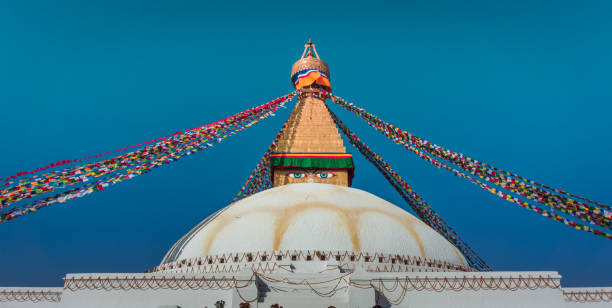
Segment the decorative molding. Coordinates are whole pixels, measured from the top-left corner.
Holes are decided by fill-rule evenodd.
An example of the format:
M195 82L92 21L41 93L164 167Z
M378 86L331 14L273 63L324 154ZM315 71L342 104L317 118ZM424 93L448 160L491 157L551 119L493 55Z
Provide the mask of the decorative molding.
M260 281L268 285L271 289L286 292L305 288L320 296L332 296L339 291L346 291L348 287L376 290L379 295L385 297L390 303L395 304L401 303L409 291L472 291L499 290L512 292L519 290L534 290L544 288L561 289L560 276L556 275L527 275L503 273L498 276L490 273L465 273L460 276L451 276L447 273L416 274L408 274L403 277L376 277L374 273L345 273L332 277L328 276L322 280L312 279L305 279L301 276L297 276L293 279L286 276L277 277L260 272L253 271L250 277L246 276L192 276L184 275L180 277L160 276L156 273L137 276L119 275L112 277L75 275L66 278L64 288L71 291L86 290L104 290L108 291L123 290L155 290L159 289L182 290L236 290L243 301L248 302L257 300L259 293L256 298L245 300L240 294L240 290L249 287L259 288ZM612 293L603 290L594 292L563 292L566 301L592 302L599 301L610 301Z
M241 279L234 276L224 276L220 277L212 276L189 277L185 276L180 277L172 276L158 276L145 274L140 276L117 276L113 277L91 276L75 276L64 278L64 289L72 291L85 290L103 290L107 291L118 290L156 290L160 289L181 290L224 290L245 288L255 282L256 273L254 273L247 279Z
M518 275L514 277L506 275L496 277L485 273L479 274L477 273L451 277L441 277L438 272L429 277L410 276L389 278L380 278L372 277L372 274L366 274L366 277L360 278L360 274L356 274L357 278L353 278L355 274L349 273L333 278L322 281L313 281L301 279L293 281L287 277L277 278L257 272L257 277L266 282L274 285L274 289L278 289L276 285L280 284L292 287L303 286L310 288L312 292L320 296L331 296L348 285L359 289L374 289L391 303L396 305L402 302L408 291L469 291L492 290L515 291L523 289L532 290L544 288L560 289L560 277L547 275L529 276Z
M588 302L612 302L612 290L606 290L600 289L602 290L584 291L569 291L563 290L563 294L565 302L579 302L583 303Z
M14 290L0 289L0 302L7 302L11 301L24 302L60 302L61 298L62 292L56 291L46 291L26 290L28 289L20 290Z
M540 276L535 277L518 275L518 277L487 277L483 275L477 276L465 276L461 277L409 277L390 279L376 279L355 281L351 279L350 284L355 287L364 289L373 288L382 296L386 298L390 303L396 305L402 302L408 291L433 291L437 292L446 291L470 291L491 290L514 291L522 289L533 290L541 288L561 289L560 277ZM390 296L400 292L395 298ZM385 281L391 283L386 285Z
M375 278L367 281L368 285L373 287L380 291L393 291L399 287L408 291L436 291L436 292L448 290L456 291L469 290L500 290L515 291L521 289L525 289L534 290L540 288L544 288L561 289L560 278L548 276L539 276L535 277L518 275L518 277L498 277L479 275L465 275L460 277L457 276L453 277L411 277L407 276L402 278L398 277L393 279ZM352 285L357 287L365 285L365 281L351 280ZM393 283L391 287L388 287L385 281Z
M327 261L338 262L348 265L348 269L352 269L354 264L363 264L368 271L377 272L446 272L451 271L474 272L475 270L470 267L433 259L415 256L380 253L337 251L303 250L287 250L285 251L275 251L231 253L179 260L162 264L147 271L148 272L171 271L190 273L232 273L248 269L259 272L271 273L278 268L280 262L285 263L290 262Z

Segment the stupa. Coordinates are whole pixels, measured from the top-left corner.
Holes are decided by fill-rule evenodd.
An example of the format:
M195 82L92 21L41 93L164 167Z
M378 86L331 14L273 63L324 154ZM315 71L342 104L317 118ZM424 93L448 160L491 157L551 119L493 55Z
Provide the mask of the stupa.
M68 274L64 279L64 288L0 288L0 307L319 307L611 307L612 288L561 288L561 275L553 271L525 272L479 272L472 268L459 250L436 231L403 209L363 190L351 187L355 168L351 154L347 152L336 126L325 106L326 97L321 90L331 91L329 66L320 59L313 43L309 41L305 46L302 56L292 67L291 84L302 91L275 150L270 157L273 188L257 193L225 207L202 221L173 245L159 265L145 273Z

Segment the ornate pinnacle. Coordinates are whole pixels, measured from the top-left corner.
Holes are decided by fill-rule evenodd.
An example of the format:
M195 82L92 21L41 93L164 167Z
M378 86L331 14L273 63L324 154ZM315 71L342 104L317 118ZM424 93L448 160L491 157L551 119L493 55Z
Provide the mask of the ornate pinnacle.
M308 57L313 57L313 52L317 59L319 59L319 57L315 47L315 45L310 38L309 38L308 42L305 44L305 48L301 58ZM308 50L308 54L307 52Z

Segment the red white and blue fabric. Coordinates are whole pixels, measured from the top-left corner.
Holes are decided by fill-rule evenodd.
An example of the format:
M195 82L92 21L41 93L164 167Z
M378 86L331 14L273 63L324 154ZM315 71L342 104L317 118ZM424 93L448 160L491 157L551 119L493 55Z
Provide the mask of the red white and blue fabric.
M331 84L328 76L324 73L319 70L315 69L307 69L298 72L293 75L291 79L293 84L296 89L300 89L307 86L311 85L314 83L331 88Z

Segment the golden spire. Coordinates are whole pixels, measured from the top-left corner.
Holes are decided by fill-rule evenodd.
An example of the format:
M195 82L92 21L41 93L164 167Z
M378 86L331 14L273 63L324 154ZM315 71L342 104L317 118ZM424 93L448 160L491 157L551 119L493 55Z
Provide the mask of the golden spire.
M288 120L288 125L285 130L278 143L277 152L308 153L342 153L347 152L345 148L337 128L334 123L325 106L324 98L315 97L311 95L303 95L299 100Z
M314 44L309 40L305 47L302 57L292 66L292 82L295 87L302 90L297 103L288 120L288 124L280 138L275 152L271 156L273 168L274 186L304 182L316 182L350 186L353 168L352 156L347 153L338 130L325 105L326 98L322 93L321 89L330 90L329 69L326 63L320 60Z

